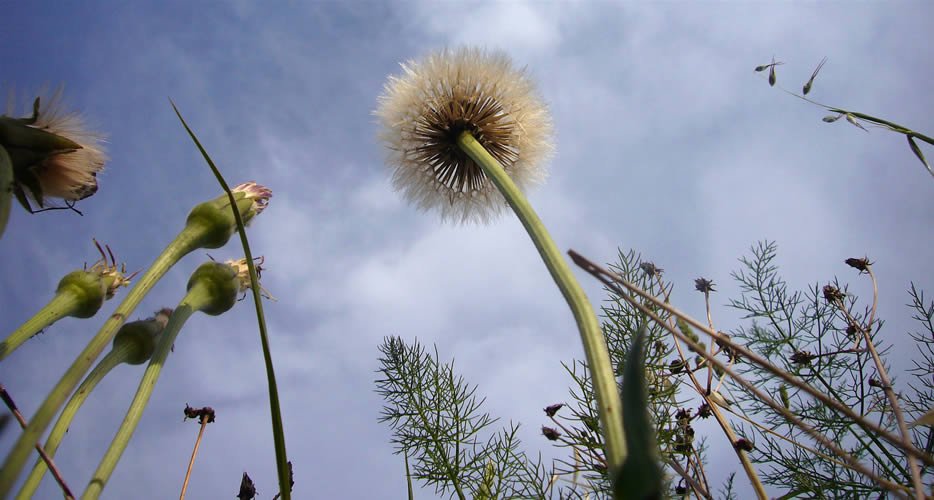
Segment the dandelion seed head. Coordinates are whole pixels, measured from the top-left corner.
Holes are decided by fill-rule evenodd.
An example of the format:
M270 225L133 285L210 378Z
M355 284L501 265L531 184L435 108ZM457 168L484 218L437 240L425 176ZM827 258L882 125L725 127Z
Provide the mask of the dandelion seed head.
M440 210L443 219L461 223L490 221L502 212L506 205L505 199L478 165L457 146L456 139L461 132L468 131L499 162L515 184L523 190L544 180L546 174L543 165L553 151L553 127L548 111L524 70L514 68L507 55L474 48L443 49L420 60L402 63L402 75L389 77L375 113L383 127L379 137L389 150L387 164L391 167L393 187L422 210Z
M93 195L98 190L97 174L102 171L108 158L103 146L104 136L88 128L79 113L66 111L62 101L62 92L60 88L50 96L41 97L36 122L30 126L68 139L80 145L79 149L51 153L40 162L31 167L31 175L35 177L41 190L41 197L57 198L68 201L77 201ZM7 115L12 116L14 111L12 97L7 102ZM26 194L34 198L36 194L25 188ZM35 199L41 206L43 200ZM28 115L33 114L30 108Z

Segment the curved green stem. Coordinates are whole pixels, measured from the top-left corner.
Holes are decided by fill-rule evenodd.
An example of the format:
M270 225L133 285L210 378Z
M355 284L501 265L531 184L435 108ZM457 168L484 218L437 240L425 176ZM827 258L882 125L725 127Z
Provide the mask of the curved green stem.
M135 285L115 311L106 321L97 334L79 355L46 398L18 439L0 469L0 498L6 498L23 468L32 448L46 429L54 416L87 371L113 337L129 315L160 278L183 256L200 247L205 236L206 231L196 225L189 224L167 247Z
M523 194L515 185L502 167L469 132L462 132L457 139L459 147L478 164L497 187L523 224L555 282L571 309L579 329L588 365L591 372L606 443L606 457L611 470L618 470L625 459L627 451L623 429L622 406L605 339L590 302L541 221Z
M66 289L56 294L44 307L7 337L0 346L0 362L7 357L30 338L57 321L74 313L77 309L82 299L70 290Z
M56 451L69 428L75 416L97 384L114 368L126 360L130 354L136 352L137 346L128 343L117 346L106 355L101 360L87 376L66 404L51 431L44 446L44 450L50 457L54 457ZM36 463L23 485L16 496L16 500L27 500L33 497L42 479L48 468L45 462L40 459Z
M126 448L145 410L168 355L181 328L191 315L211 303L211 290L197 281L175 309L164 330L139 385L135 396L114 438L82 495L82 500L90 500L98 498Z

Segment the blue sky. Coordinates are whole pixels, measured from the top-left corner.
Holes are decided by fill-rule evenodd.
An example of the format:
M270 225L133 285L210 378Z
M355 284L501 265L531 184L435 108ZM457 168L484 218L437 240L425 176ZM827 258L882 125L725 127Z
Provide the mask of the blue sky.
M934 183L900 137L874 128L868 134L844 122L824 124L821 110L770 87L752 68L777 56L780 83L797 90L823 56L830 58L810 94L819 101L877 115L930 134L933 128L928 25L934 6L923 2L810 3L422 2L200 2L18 3L6 6L0 38L1 87L27 94L42 86L64 84L66 101L108 135L110 160L97 195L79 204L84 217L62 211L30 216L16 208L0 248L3 311L0 330L10 332L50 298L60 276L96 258L90 237L109 244L130 269L145 268L181 227L190 207L220 193L167 101L173 98L231 183L254 179L275 191L270 207L249 229L254 253L266 255L264 284L280 301L266 304L290 454L296 473L295 498L399 498L405 489L402 460L392 454L388 428L376 422L382 401L373 392L378 344L388 334L438 344L442 357L456 357L461 372L487 396L487 410L503 419L522 422L526 450L553 455L539 434L543 406L567 399L567 383L559 362L582 356L573 320L518 222L508 216L487 227L442 225L437 214L419 213L392 192L372 111L387 75L400 71L398 63L442 47L466 44L504 50L537 81L555 121L557 153L549 165L550 180L529 195L559 245L603 262L614 261L617 247L635 249L659 265L676 285L675 302L696 315L703 311L702 296L691 291L694 277L705 276L719 284L713 316L720 330L745 325L724 304L737 294L728 274L756 240L777 240L784 277L796 288L842 276L863 294L870 290L842 260L868 254L880 278L880 311L894 345L892 364L905 365L911 354L906 289L910 283L932 290L931 216L934 212ZM178 493L198 424L181 422L184 404L214 406L218 422L207 428L188 498L234 497L243 470L253 476L263 499L276 493L264 371L251 308L245 303L219 318L195 316L182 333L141 425L103 495L107 498L168 498ZM117 302L113 301L93 320L62 320L0 365L0 379L28 416ZM73 489L83 490L137 386L140 367L121 367L100 386L69 432L57 459ZM137 311L140 318L179 301L190 272L208 256L198 251L173 269ZM716 446L711 453L721 477L738 468L732 453ZM595 305L606 297L590 278L579 275ZM238 257L234 244L211 253L212 257ZM39 496L54 499L57 487L47 479ZM13 445L13 431L0 436L0 453Z

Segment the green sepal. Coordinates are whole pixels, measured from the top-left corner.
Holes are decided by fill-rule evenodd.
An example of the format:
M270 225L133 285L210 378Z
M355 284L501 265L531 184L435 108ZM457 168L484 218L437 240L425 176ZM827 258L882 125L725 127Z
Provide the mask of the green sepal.
M135 321L124 324L116 334L113 341L113 347L115 350L124 345L134 345L134 350L124 360L127 364L138 365L147 362L150 358L155 349L158 338L165 326L165 322L161 322L151 317L150 319Z
M57 151L82 149L81 145L65 137L26 124L21 120L0 115L0 144L6 147L11 146L38 151L50 152Z
M196 286L201 287L202 292L207 294L209 299L205 305L198 309L208 315L219 315L232 308L236 302L239 291L239 282L237 270L226 264L214 262L207 262L198 267L191 276L188 285L189 292Z
M73 311L67 315L79 318L88 318L93 317L104 303L106 292L105 284L100 273L80 270L69 273L61 279L55 294L70 293L77 297L78 301Z
M623 406L623 428L628 450L626 459L613 479L613 488L616 500L653 500L663 498L663 474L659 462L655 432L650 419L645 381L645 361L644 344L648 333L644 324L633 339L624 371L621 395Z
M5 148L0 145L0 237L1 239L8 221L12 203L12 196L14 191L12 162Z

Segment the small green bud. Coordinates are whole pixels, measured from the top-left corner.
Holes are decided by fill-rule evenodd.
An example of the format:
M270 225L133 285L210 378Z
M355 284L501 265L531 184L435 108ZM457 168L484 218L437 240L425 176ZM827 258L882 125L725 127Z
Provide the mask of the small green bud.
M210 302L199 310L209 315L219 315L227 311L236 303L238 294L240 290L240 282L237 270L231 265L214 262L207 262L198 267L192 275L188 283L188 291L199 285L210 297Z
M779 393L781 401L783 405L786 409L790 409L790 399L788 394L787 387L783 384L779 386Z
M80 318L89 318L94 316L103 304L108 286L99 272L79 270L69 273L60 280L55 294L69 293L78 298L78 304L69 316Z
M130 344L134 345L135 350L126 358L125 362L132 365L137 365L148 361L155 349L158 338L164 329L172 312L172 308L164 308L157 313L155 317L144 320L135 321L124 324L114 337L113 344L114 349Z

